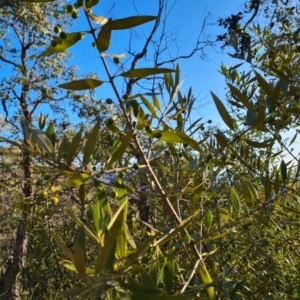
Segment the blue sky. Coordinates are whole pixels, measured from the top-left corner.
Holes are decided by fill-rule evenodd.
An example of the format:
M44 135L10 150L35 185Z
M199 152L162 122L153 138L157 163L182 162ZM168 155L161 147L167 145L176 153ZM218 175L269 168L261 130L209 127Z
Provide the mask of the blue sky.
M176 38L179 49L179 55L184 55L189 53L194 46L204 19L209 12L210 16L207 21L210 25L205 28L205 34L210 36L210 40L215 40L217 34L224 33L223 29L215 25L218 17L226 17L233 13L239 12L244 0L228 1L214 0L216 1L202 0L177 1L169 0L169 9L174 3L174 6L167 20L166 31L173 33L173 38ZM210 94L210 90L217 94L221 99L225 92L225 82L224 77L218 72L222 61L226 66L238 64L240 62L229 57L226 53L229 49L222 53L219 44L214 49L209 47L205 49L206 57L203 61L198 55L180 61L181 73L181 79L185 79L182 86L183 93L192 87L194 96L197 98L198 113L193 113L193 118L204 117L204 120L212 119L215 124L222 124L211 98ZM114 19L137 15L156 15L157 11L156 1L132 0L124 0L120 1L101 1L93 10L93 14L97 15L110 17ZM70 52L74 54L73 63L79 66L78 74L93 72L97 73L104 81L106 77L96 49L91 47L92 40L90 36L86 35L83 40L70 49ZM125 31L114 31L112 35L111 45L107 52L116 54L121 53L125 53L128 48L128 42L130 35L130 30ZM138 38L134 39L132 50L139 52L148 33L152 28L152 24L148 23L137 28L136 33ZM97 88L96 95L100 98L113 97L113 93L108 85ZM78 19L74 22L78 25L68 30L73 31L88 29L82 10ZM142 60L136 67L144 67L148 64ZM175 46L169 48L170 53L176 53L177 49ZM116 69L115 66L112 62L109 65L113 73ZM122 91L122 82L118 88ZM152 55L147 53L148 57Z

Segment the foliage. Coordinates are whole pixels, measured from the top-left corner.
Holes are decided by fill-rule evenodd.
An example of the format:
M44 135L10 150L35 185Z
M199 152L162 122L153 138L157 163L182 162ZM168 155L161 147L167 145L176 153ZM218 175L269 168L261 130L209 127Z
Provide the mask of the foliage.
M20 211L18 221L23 222L30 239L26 267L23 271L23 296L50 298L78 297L85 299L299 299L299 234L299 157L290 149L297 143L299 106L298 62L299 58L297 47L288 43L289 39L271 34L268 28L253 27L253 32L259 38L248 44L247 60L229 68L222 65L221 70L228 85L225 103L212 91L212 98L227 129L208 126L200 119L190 122L195 99L191 88L185 96L180 91L180 68L137 68L135 63L127 70L124 63L113 76L107 64L111 32L159 20L154 16L140 16L114 20L92 15L90 9L99 2L90 0L66 8L72 18L80 11L86 17L89 28L79 34L91 34L108 80L102 81L91 78L76 79L59 84L61 89L90 90L107 83L113 89L115 100L109 99L100 106L108 110L100 116L98 104L90 91L90 100L82 103L82 107L89 108L85 118L91 117L90 122L80 129L69 128L62 134L50 123L47 129L43 126L35 127L31 119L20 118L24 142L16 140L12 143L32 155L34 166L31 179L35 188L30 198L17 202L16 212ZM80 40L77 32L55 38L56 44L50 41L44 54L56 56ZM160 92L132 94L132 86L139 78L148 78L160 74ZM118 76L129 81L128 93L122 96L116 83ZM114 174L114 183L103 182L105 177ZM30 218L24 219L24 207L29 207L25 213L31 212ZM248 61L250 71L240 69ZM39 272L41 281L37 284L35 272ZM37 259L37 255L44 257L42 262ZM254 50L258 56L249 56ZM38 125L45 123L41 117ZM270 50L275 56L268 56Z

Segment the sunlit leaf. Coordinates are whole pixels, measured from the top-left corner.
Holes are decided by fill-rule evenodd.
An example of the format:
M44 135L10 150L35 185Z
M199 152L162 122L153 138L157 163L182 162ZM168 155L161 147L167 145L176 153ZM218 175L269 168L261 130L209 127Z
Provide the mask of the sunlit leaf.
M120 74L120 76L132 78L138 77L139 78L143 78L148 76L153 75L165 73L177 72L176 71L172 69L162 68L139 68L141 69L136 69L130 70L126 72Z
M84 35L84 33L80 32L76 32L72 33L68 33L66 39L57 38L57 45L56 47L50 46L40 55L42 56L50 56L64 51L69 48L75 44L80 40L81 40Z
M135 16L131 17L120 19L113 20L111 25L111 29L114 30L122 30L127 29L138 26L143 24L157 19L157 17L155 16Z
M151 113L154 117L157 117L156 112L154 108L150 102L142 95L140 95L140 99L141 99L143 103Z
M206 284L211 283L212 283L212 279L206 267L206 266L201 263L200 262L199 269L199 274L202 282ZM215 294L214 287L208 287L207 286L206 291L208 295L210 300L216 300Z
M87 13L90 19L91 20L95 23L101 25L105 25L103 24L107 23L108 19L102 16L98 16L88 12L89 13Z
M221 117L224 122L230 129L235 130L234 122L230 115L227 111L224 105L220 99L212 92L211 93L212 96L218 111Z
M106 50L109 48L111 35L111 24L112 22L110 18L101 28L96 41L96 45L100 53L107 51Z
M99 3L99 0L88 0L90 1L85 1L85 6L88 10L89 9L93 7Z
M231 191L230 193L231 197L231 201L234 208L239 214L240 210L240 202L237 194L234 188L231 187Z
M91 174L89 173L81 173L71 177L66 181L65 186L68 187L80 186L81 185L88 181L91 177Z
M59 85L58 87L70 90L82 90L93 89L103 84L103 81L95 79L83 79L81 80L74 80L74 81Z
M212 217L212 212L209 210L208 210L205 215L204 218L204 224L207 230L209 230L212 224L213 216Z

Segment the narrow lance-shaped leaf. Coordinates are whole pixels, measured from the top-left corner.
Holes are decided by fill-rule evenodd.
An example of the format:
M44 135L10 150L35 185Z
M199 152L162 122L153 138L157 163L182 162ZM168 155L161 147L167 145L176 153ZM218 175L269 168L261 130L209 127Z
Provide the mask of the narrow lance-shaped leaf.
M83 79L79 80L76 80L66 83L59 85L58 87L65 89L72 90L82 90L93 89L103 84L103 81L95 79Z
M82 279L82 280L86 281L85 265L84 256L84 252L82 248L80 246L78 242L76 242L74 247L73 262L78 272L78 273Z
M205 215L204 218L204 224L207 230L209 230L212 224L213 217L211 212L212 211L208 210Z
M97 24L101 25L105 25L103 24L107 23L108 19L102 16L98 16L90 13L87 13L90 20L91 20Z
M282 160L280 165L282 178L284 183L286 184L287 174L287 167L284 160Z
M238 89L232 85L228 83L227 85L228 85L231 91L245 107L253 113L255 113L255 109L254 106L243 93L241 93L239 89Z
M143 103L151 113L154 117L157 117L157 115L155 110L151 103L142 95L140 95L140 99L141 99Z
M122 30L127 29L138 26L143 24L157 19L157 17L155 16L135 16L131 17L120 19L113 20L111 23L111 29L114 30Z
M83 164L87 164L90 161L91 157L91 156L94 152L96 144L98 139L100 127L100 120L98 120L96 124L90 133L89 133L85 144L83 156Z
M107 50L109 48L111 35L111 24L112 22L110 18L101 28L96 41L97 49L98 47L99 52L103 52Z
M256 78L260 86L267 95L271 95L272 93L272 88L268 82L258 73L255 71L254 70Z
M54 48L52 45L47 48L42 54L41 56L49 56L62 52L66 51L66 50L75 44L84 37L84 33L80 32L75 32L73 33L68 33L65 39L58 38L56 39L57 43L57 44Z
M120 74L120 76L131 78L143 78L148 76L153 75L165 73L177 72L176 71L172 69L162 68L139 68L141 69L136 69L130 70L126 72Z
M122 157L123 153L125 152L129 145L132 139L133 133L135 131L131 130L123 137L121 142L117 149L113 152L111 158L109 159L107 163L107 167L111 166L112 164Z
M54 148L55 146L55 126L53 122L51 122L45 132L46 136L48 137L51 142Z
M72 142L70 143L69 150L66 157L67 164L71 164L73 159L75 156L81 141L82 137L82 127L79 132L77 132L75 136L73 138Z
M212 96L219 113L221 117L225 123L230 129L235 130L234 123L234 122L230 115L227 111L224 105L220 99L212 92L211 93Z
M202 282L207 284L212 283L212 280L210 275L205 265L204 265L200 263L199 268L199 274ZM208 287L207 286L206 291L208 295L210 300L214 300L216 299L215 294L214 287Z
M162 280L164 284L166 287L168 294L171 294L173 285L174 273L174 258L172 253L165 258L165 262L163 266Z
M240 211L240 202L237 194L234 188L231 188L231 198L232 204L235 210L239 213Z
M85 6L88 10L89 9L93 7L100 2L98 1L100 0L88 0L90 1L85 1Z

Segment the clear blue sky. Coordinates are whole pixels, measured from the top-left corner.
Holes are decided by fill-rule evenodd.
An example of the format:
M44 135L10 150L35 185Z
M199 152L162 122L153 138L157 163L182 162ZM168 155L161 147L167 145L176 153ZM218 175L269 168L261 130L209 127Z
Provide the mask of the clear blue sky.
M187 1L179 0L177 1L169 0L169 8L174 4L173 8L167 21L167 25L166 30L173 33L180 47L179 55L183 55L189 53L195 44L198 35L205 17L209 12L210 16L207 21L210 25L205 28L205 34L210 36L211 41L215 39L217 34L225 32L220 27L214 25L219 17L226 17L233 13L238 12L245 0L226 1L218 0L191 0ZM186 92L191 86L198 101L196 106L201 106L198 110L200 116L207 120L212 118L214 123L222 124L211 98L210 94L210 90L217 94L221 99L224 94L225 82L224 78L218 71L222 62L226 65L234 65L240 62L228 56L225 52L221 53L220 44L213 49L208 47L204 50L207 56L204 61L197 55L191 58L180 61L181 71L181 78L185 80L181 89ZM120 1L101 1L93 10L93 14L110 17L114 19L126 17L139 14L142 15L156 15L157 11L157 5L156 1L134 0L124 0ZM70 53L74 53L74 58L73 62L80 67L78 74L83 73L95 72L99 74L100 78L106 79L106 77L97 53L96 49L91 47L92 40L90 36L85 36L83 40L70 49ZM112 35L111 46L106 53L125 53L128 48L129 30L127 31L114 31ZM138 38L134 39L133 50L139 51L149 31L152 27L151 23L137 27ZM113 94L109 87L102 86L97 89L96 93L99 98L113 97ZM76 20L77 26L69 29L74 31L81 30L88 26L81 10L80 17ZM141 61L137 67L142 67L147 66L145 62ZM176 53L176 47L171 47L170 52ZM116 68L112 62L109 65L113 71ZM193 118L197 118L198 114L194 113Z

